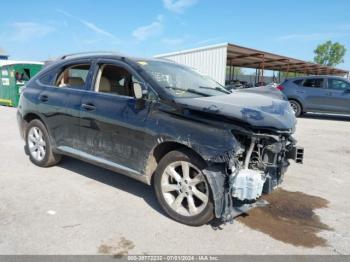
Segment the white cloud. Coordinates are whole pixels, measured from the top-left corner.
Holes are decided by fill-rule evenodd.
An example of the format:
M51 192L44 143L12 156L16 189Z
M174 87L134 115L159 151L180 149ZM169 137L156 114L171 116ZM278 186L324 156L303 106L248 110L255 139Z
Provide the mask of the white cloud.
M119 42L119 39L111 33L106 30L99 27L95 24L93 23L76 16L73 15L63 10L59 9L56 11L70 18L74 19L78 21L87 28L99 35L101 35L107 37L116 42Z
M195 0L163 0L164 7L169 10L175 13L182 14L185 10L186 9L194 5L199 1Z
M1 38L3 38L8 41L27 42L31 41L34 39L41 38L45 36L54 31L55 31L55 28L51 26L43 24L36 23L34 22L15 22L11 24L10 25L10 30L3 34Z
M162 32L163 28L162 22L163 18L163 16L162 15L158 15L157 19L149 25L141 26L134 30L132 34L137 40L142 41L143 41L153 36L158 35Z

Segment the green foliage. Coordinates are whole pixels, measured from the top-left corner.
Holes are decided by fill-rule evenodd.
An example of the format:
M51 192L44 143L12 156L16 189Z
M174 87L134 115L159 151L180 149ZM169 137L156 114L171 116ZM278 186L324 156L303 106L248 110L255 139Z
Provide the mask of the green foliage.
M234 74L238 76L239 75L244 75L245 73L245 72L242 68L238 67L235 67L234 70Z
M306 74L291 72L287 72L289 73L285 72L281 72L281 77L283 78L298 77L303 76Z
M346 52L346 48L338 42L332 43L332 41L328 41L324 43L317 46L317 47L314 51L315 54L314 61L319 64L330 66L335 66L339 64L344 62L344 57Z
M235 77L240 75L244 75L245 73L245 72L242 68L238 67L234 67L234 75ZM226 68L226 78L228 79L230 72L230 68L228 65Z

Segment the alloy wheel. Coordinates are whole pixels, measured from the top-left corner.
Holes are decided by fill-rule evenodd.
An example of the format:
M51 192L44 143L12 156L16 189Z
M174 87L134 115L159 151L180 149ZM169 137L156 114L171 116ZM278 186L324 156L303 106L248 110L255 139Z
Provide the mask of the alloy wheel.
M298 112L298 107L295 103L291 102L290 104L295 114L296 113Z
M37 127L35 126L29 130L28 135L28 147L30 155L37 161L41 161L45 158L46 152L46 143L44 139L42 131Z
M186 216L194 216L200 214L204 210L208 203L209 199L209 191L207 182L204 176L200 170L190 163L185 161L178 161L168 165L162 174L161 185L161 191L165 200L172 210L181 215Z

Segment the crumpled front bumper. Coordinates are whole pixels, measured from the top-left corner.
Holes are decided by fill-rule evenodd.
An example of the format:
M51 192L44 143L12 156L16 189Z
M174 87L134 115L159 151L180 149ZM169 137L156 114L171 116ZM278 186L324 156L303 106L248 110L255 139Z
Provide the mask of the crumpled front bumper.
M244 203L240 201L236 201L232 196L231 188L233 188L228 184L230 183L228 174L226 175L225 167L221 165L214 165L210 166L203 170L203 172L206 176L212 190L213 198L215 209L215 217L221 219L225 222L228 221L232 221L236 217L241 214L246 212L250 209L255 207L261 204L260 200L249 203Z

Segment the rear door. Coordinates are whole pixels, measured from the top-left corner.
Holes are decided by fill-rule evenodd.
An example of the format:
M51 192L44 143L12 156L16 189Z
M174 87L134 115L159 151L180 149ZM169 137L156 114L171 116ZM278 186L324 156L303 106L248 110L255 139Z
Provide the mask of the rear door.
M328 102L331 107L332 112L341 113L350 113L350 84L348 81L338 78L329 78L327 81L327 88Z
M43 90L39 96L39 102L41 107L41 111L45 115L47 124L50 130L51 135L57 147L60 149L74 148L79 149L81 148L80 129L80 110L81 100L87 88L89 88L91 79L91 60L80 60L71 63L65 64L57 68L51 83Z

